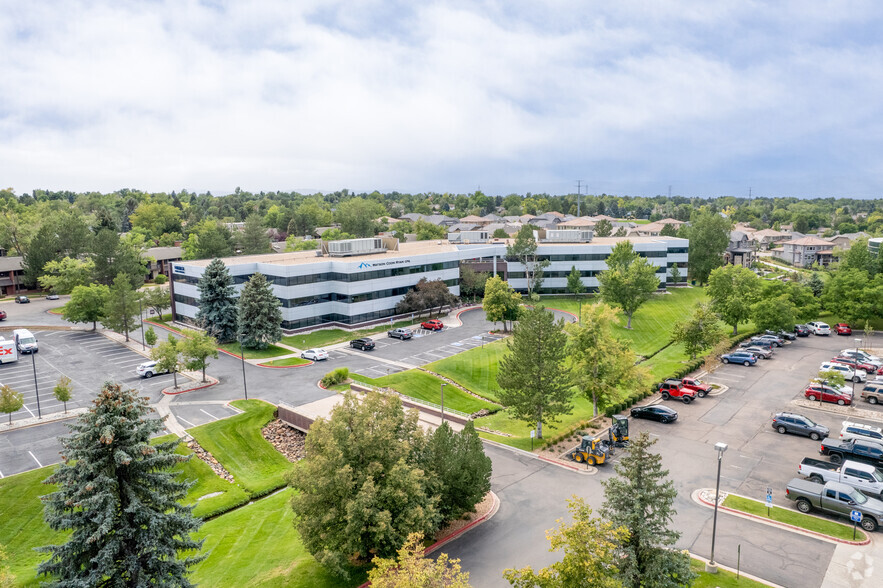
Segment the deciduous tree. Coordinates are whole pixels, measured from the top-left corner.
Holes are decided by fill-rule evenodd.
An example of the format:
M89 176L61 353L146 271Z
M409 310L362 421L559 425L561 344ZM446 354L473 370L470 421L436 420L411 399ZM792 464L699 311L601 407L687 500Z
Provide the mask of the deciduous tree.
M161 287L146 287L141 290L142 301L144 306L148 308L153 309L156 314L158 319L162 319L165 310L171 307L171 297L169 288Z
M140 311L138 303L139 295L132 287L127 275L121 272L114 281L108 292L101 320L103 326L118 333L124 334L127 342L129 341L129 333L139 325L136 319Z
M639 388L647 379L645 370L635 365L636 358L629 343L618 338L614 333L616 318L616 310L605 304L600 303L583 307L580 322L567 324L565 329L569 336L567 340L567 363L572 382L582 394L592 401L594 415L598 414L599 403L606 404L610 399L618 397L619 390Z
M312 424L306 440L306 455L289 477L289 482L296 491L291 500L291 506L295 514L295 525L306 548L321 564L336 574L347 577L350 564L364 565L373 557L391 557L411 533L433 534L440 521L437 505L438 498L427 493L428 476L418 463L415 449L423 443L423 433L418 424L417 410L404 411L398 396L370 391L362 400L351 393L345 394L343 401L333 408L328 419L319 419Z
M62 309L62 315L66 321L76 323L92 323L94 331L98 321L104 318L105 307L110 294L109 286L98 284L93 284L89 286L76 286L72 292L70 299Z
M254 349L264 349L282 338L281 324L282 320L281 305L265 276L260 273L255 273L244 286L241 292L238 305L238 332L242 338L242 345L247 348Z
M683 552L672 549L681 534L671 528L675 512L673 504L677 491L662 464L661 456L650 451L656 440L644 432L632 438L626 453L614 467L617 475L601 482L605 489L605 501L601 510L602 516L616 528L624 528L627 532L626 539L619 542L615 557L619 567L618 577L627 588L670 588L690 586L695 576L690 567L690 557Z
M538 306L523 310L512 337L507 342L508 353L502 359L497 377L500 388L500 399L514 418L536 425L537 438L542 439L542 425L555 422L557 416L570 411L572 394L571 385L564 363L567 338L563 330L563 320L555 322L553 314Z
M41 288L59 294L70 294L75 287L88 285L91 281L95 266L91 259L82 260L75 258L65 257L59 260L53 260L46 263L43 268L44 274L38 278Z
M398 558L374 558L373 567L367 575L371 588L470 588L468 572L462 572L459 559L450 560L447 554L443 553L436 558L425 557L423 545L423 533L411 533L398 553Z
M507 330L507 320L511 326L512 321L518 320L522 297L512 289L507 282L502 280L499 276L493 276L487 280L485 287L485 294L483 302L483 309L488 320L494 323L503 322L504 330Z
M534 237L534 226L525 224L516 235L513 243L507 246L507 257L518 262L524 267L528 296L531 297L534 292L538 293L543 281L543 271L550 263L548 259L539 259L537 255L537 243Z
M94 277L97 282L108 285L114 282L120 273L124 274L132 287L136 288L141 286L147 273L146 260L142 259L140 245L129 239L123 239L114 231L107 229L102 229L95 235L91 252L91 258L94 263Z
M602 271L598 276L600 295L605 302L620 307L627 316L627 329L631 329L631 323L634 312L659 288L660 280L656 273L656 268L634 251L631 241L621 241L616 244L607 260L607 270Z
M229 342L236 339L238 326L238 313L234 294L233 281L224 263L219 259L214 259L208 265L199 280L197 286L200 294L199 307L196 318L200 326L221 343Z
M489 274L484 272L476 272L466 264L461 264L460 269L460 292L461 296L474 298L483 296L485 291L486 283L489 278Z
M157 340L157 336L155 331L154 331L152 326L149 326L144 334L145 341L148 346L152 347L156 344Z
M629 539L625 527L616 527L611 523L592 516L592 510L582 497L575 497L567 501L572 520L569 524L562 519L557 520L558 528L547 531L547 537L550 542L550 552L564 551L562 560L536 571L529 566L519 569L506 569L502 575L516 588L619 588L624 584L618 579L619 565L617 555L618 547Z
M441 279L431 280L422 277L418 282L403 298L396 306L395 310L396 314L416 313L420 315L424 311L429 310L431 316L433 308L438 308L440 313L443 306L452 306L456 304L457 298L448 288L446 284Z
M712 270L719 267L723 264L723 255L729 243L729 235L732 228L732 223L729 219L709 210L705 210L695 213L687 230L689 241L689 269L691 277L702 285L706 283Z
M0 385L0 412L8 414L9 419L9 423L11 426L11 415L21 409L24 404L22 394L13 390L9 385Z
M880 316L883 311L883 276L878 275L871 279L866 271L849 268L836 271L834 275L825 285L821 300L825 308L835 315L853 324L863 324L865 320L869 320Z
M217 341L209 334L203 331L188 330L179 344L183 362L185 369L193 371L201 370L202 374L202 382L206 381L205 373L208 363L208 358L218 358Z
M752 270L741 266L727 265L713 270L708 278L708 286L706 290L711 299L711 309L718 314L725 323L733 326L733 335L737 334L738 324L745 322L749 319L751 312L751 306L758 298L760 291L760 280Z
M71 531L66 543L38 548L50 558L38 565L38 574L50 575L56 586L192 586L187 577L189 568L205 557L196 554L204 542L191 538L201 525L201 520L192 516L193 506L181 504L191 483L178 480L178 473L173 467L191 458L174 452L179 440L152 445L151 438L163 429L162 419L153 418L146 398L137 397L135 391L122 389L119 385L106 383L89 410L70 426L71 436L62 437L62 463L45 483L58 485L58 490L44 497L46 522L53 531Z
M447 229L443 226L438 226L421 219L416 221L414 224L414 228L416 235L416 240L421 241L443 239L447 237Z
M484 448L472 421L469 421L460 432L455 433L447 422L443 423L430 435L420 458L420 462L431 479L429 486L431 494L439 497L438 510L444 520L455 520L465 513L473 511L490 490L491 461L484 452Z
M155 368L157 373L169 372L173 374L173 385L177 389L177 376L181 363L181 346L178 340L170 334L165 342L160 343L150 351L150 355L153 360L157 362Z
M686 321L679 322L674 325L672 333L672 342L683 343L687 354L694 360L698 353L715 345L727 337L720 326L720 318L711 308L710 304L702 303L696 303L693 313Z
M755 303L751 307L751 317L755 325L759 329L780 330L791 330L795 323L795 318L796 314L794 305L786 294L772 298L764 298Z
M376 219L384 214L382 206L371 200L356 197L340 203L335 212L335 217L343 232L352 234L356 237L373 237L377 226Z
M61 376L53 389L53 394L56 399L57 400L62 402L64 406L64 412L67 413L66 402L71 401L73 390L72 379L66 376Z
M180 233L182 229L181 222L181 210L167 203L153 201L140 203L129 218L133 228L141 232L148 238L154 240L166 233Z

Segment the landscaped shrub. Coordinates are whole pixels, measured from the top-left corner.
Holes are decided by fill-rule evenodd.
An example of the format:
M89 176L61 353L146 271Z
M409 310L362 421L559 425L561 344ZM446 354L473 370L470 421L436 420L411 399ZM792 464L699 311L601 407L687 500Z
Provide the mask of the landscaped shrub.
M321 382L324 387L334 386L343 382L349 378L349 372L348 368L342 367L343 368L338 368L328 373L322 378Z
M168 280L167 276L163 274L158 274L154 280L154 283L160 285L165 284Z

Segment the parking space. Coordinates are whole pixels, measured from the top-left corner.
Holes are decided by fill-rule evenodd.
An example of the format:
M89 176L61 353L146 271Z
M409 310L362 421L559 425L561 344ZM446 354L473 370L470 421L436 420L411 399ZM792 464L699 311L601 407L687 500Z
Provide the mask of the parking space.
M136 366L147 360L144 356L99 334L79 331L40 331L35 333L39 343L39 351L32 355L21 355L17 362L0 365L0 383L8 385L24 396L24 407L12 415L13 419L34 417L64 411L64 405L53 397L53 388L62 376L70 377L73 385L73 399L66 404L68 409L88 406L105 381L113 381L137 390L154 402L159 400L163 388L168 386L172 379L171 375L156 376L150 379L142 379L135 372ZM3 333L7 338L11 338L11 334Z
M242 412L224 403L213 403L183 402L181 403L173 403L171 406L172 413L176 418L185 428L189 428L198 426L226 418Z

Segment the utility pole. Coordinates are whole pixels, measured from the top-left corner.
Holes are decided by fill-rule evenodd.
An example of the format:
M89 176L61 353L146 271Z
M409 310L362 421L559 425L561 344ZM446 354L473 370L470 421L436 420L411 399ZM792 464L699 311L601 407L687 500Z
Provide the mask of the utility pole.
M672 186L670 184L668 187L668 197L670 200L671 196L671 190Z
M752 192L752 187L749 187L748 203L749 205L751 204Z
M578 180L577 182L578 186L577 203L577 217L579 217L581 208L580 206L580 202L581 186L582 180Z

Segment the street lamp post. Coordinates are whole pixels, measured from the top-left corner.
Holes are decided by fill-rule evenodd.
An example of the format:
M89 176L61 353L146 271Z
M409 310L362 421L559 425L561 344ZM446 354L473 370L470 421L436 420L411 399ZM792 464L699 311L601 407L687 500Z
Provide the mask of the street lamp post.
M441 383L441 423L444 423L444 387L448 384L446 383Z
M146 350L144 331L143 322L143 310L142 301L139 297L139 315L141 332L142 344L142 350Z
M242 334L238 334L238 339L240 346L240 352L242 365L243 381L245 400L248 400L247 385L245 366L244 349L243 351Z
M718 511L721 465L723 453L728 449L727 443L719 442L713 446L718 453L717 478L716 485L712 535L710 559L706 566L706 571L712 573L717 573L717 565L714 560L714 556L716 532L717 515Z
M36 369L35 358L36 351L32 350L31 352L33 369L35 388L36 400L38 411L38 418L40 419L42 418L40 406L38 382Z

